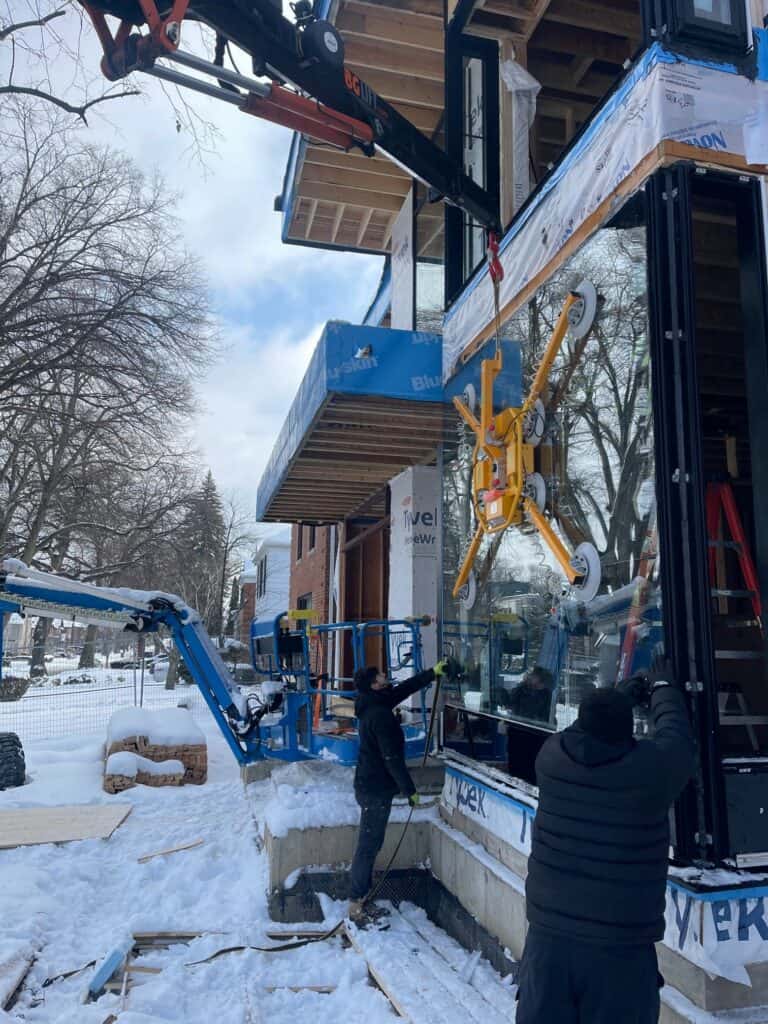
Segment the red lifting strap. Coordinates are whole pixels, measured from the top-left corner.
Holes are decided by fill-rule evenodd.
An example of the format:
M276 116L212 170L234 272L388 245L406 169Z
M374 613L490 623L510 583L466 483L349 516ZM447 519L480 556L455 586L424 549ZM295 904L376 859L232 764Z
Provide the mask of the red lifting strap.
M500 284L504 277L504 269L499 257L499 242L498 237L494 231L488 231L487 255L489 271L492 282L496 285Z

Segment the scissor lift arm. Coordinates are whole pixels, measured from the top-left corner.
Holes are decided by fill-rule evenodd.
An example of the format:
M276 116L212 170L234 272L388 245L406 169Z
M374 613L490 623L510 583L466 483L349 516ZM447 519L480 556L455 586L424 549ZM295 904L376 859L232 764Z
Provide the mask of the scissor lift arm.
M331 23L315 19L309 0L296 3L297 23L288 20L271 0L103 0L79 0L93 22L105 52L101 70L113 81L138 70L238 105L240 110L284 125L345 150L356 147L371 157L378 149L429 187L433 198L443 198L493 233L498 231L498 200L464 174L462 168L344 64L344 41ZM217 32L217 63L210 63L178 49L184 20L202 22ZM251 57L254 75L271 78L271 85L222 68L225 42L230 41ZM212 77L211 84L160 63L164 59ZM116 16L121 24L113 35L104 15Z

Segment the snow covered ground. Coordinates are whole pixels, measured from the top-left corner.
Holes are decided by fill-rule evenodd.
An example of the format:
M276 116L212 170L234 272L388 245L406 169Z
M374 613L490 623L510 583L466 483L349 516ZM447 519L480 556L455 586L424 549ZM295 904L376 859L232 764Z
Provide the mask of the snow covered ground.
M132 933L143 931L195 931L211 933L187 946L180 945L144 957L142 963L163 968L161 975L147 975L129 992L128 1011L118 1015L119 1024L205 1024L244 1024L269 1019L270 1024L292 1024L300 1017L322 1024L344 1018L345 1024L392 1024L393 1012L382 994L368 985L365 963L356 952L342 949L338 939L292 952L277 954L230 954L202 967L184 967L226 945L270 943L264 932L270 924L266 906L266 863L258 839L259 788L265 803L271 791L269 782L252 785L246 798L234 760L211 721L206 729L209 746L209 780L205 786L158 789L141 787L110 797L101 788L103 734L27 744L28 785L0 793L0 808L82 803L132 803L133 811L110 839L0 850L0 952L19 940L30 940L39 953L23 995L4 1020L38 1024L102 1024L110 1013L118 1014L119 996L106 994L96 1003L83 1005L78 1001L91 971L41 989L44 979L101 957ZM139 856L201 838L203 846L139 864ZM333 993L265 991L265 986L298 985L336 986ZM346 907L328 903L327 912L334 923Z

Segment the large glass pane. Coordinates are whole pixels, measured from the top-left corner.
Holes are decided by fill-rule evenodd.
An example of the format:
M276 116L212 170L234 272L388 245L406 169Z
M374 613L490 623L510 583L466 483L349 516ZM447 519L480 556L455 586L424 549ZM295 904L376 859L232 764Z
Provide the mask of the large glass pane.
M515 720L553 731L573 721L582 695L593 687L608 687L648 665L655 646L662 643L647 318L646 247L644 227L603 229L503 327L503 369L494 386L494 414L522 406L570 288L587 278L601 296L595 329L580 342L566 337L555 360L528 440L539 442L529 452L536 477L529 488L556 540L569 553L584 552L591 573L582 587L569 584L551 543L526 515L502 532L483 537L468 581L457 600L451 592L477 526L471 496L475 434L451 408L447 444L444 451L444 647L468 667L461 691L453 693L451 702L470 711ZM481 357L494 355L494 341L456 377L452 387L479 414Z

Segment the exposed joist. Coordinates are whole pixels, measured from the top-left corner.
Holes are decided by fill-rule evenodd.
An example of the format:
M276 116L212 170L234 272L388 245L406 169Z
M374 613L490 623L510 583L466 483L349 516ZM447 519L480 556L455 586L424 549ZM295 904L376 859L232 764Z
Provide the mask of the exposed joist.
M340 226L346 209L345 204L340 203L337 208L333 224L331 235L331 240L334 244L336 242Z
M529 52L545 51L585 57L620 65L632 55L632 46L628 39L551 22L545 19L540 25L528 43Z
M385 14L369 8L357 8L354 3L347 3L337 20L336 26L345 39L358 37L366 39L376 39L386 43L397 45L403 44L420 47L440 54L444 53L444 41L441 20L429 17L421 17L405 13Z
M565 94L572 93L579 97L588 96L597 101L606 94L613 84L615 79L611 76L590 71L579 84L574 84L571 69L565 66L552 64L532 57L529 61L529 70L541 83L545 89Z
M363 190L342 185L333 185L302 180L298 186L299 194L307 198L313 198L332 203L337 203L364 208L371 208L385 211L393 215L400 211L402 200L392 196L381 195Z
M571 82L574 87L580 86L582 82L592 67L594 60L590 57L574 57L570 67Z
M309 239L311 234L313 224L319 203L318 200L313 199L309 201L309 209L306 220L306 224L304 234L305 239Z
M394 48L390 42L375 40L364 40L357 38L347 38L345 48L346 62L356 68L363 77L371 71L381 71L392 73L417 76L421 79L442 83L444 79L444 59L442 53L400 44Z
M588 0L551 0L547 13L547 20L549 21L602 32L616 36L639 40L641 36L641 15L606 5L593 3Z
M361 248L373 214L373 209L363 210L361 218L356 241L356 247Z

